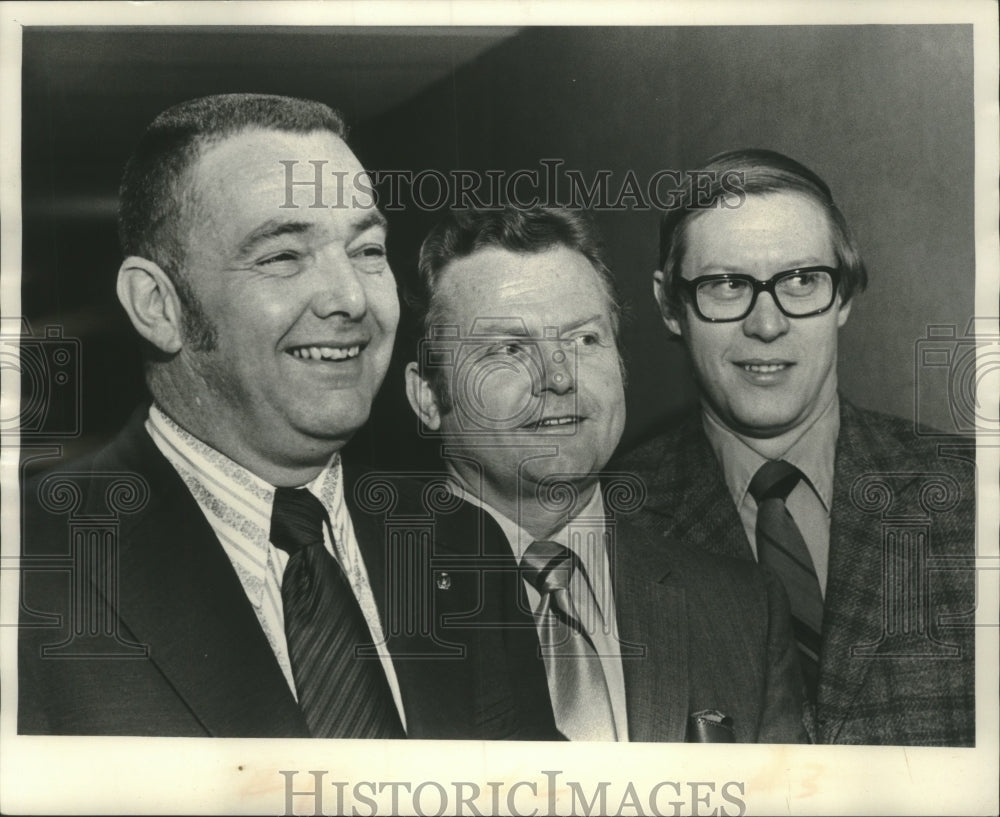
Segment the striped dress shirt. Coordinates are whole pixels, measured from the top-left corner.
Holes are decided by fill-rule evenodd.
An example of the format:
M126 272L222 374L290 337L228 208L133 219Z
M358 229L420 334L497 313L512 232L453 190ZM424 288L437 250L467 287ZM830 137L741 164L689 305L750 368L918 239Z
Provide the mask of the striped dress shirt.
M184 430L153 404L146 422L146 429L159 449L179 474L197 502L227 555L253 608L292 693L296 694L285 634L281 588L282 576L290 556L269 542L274 487ZM338 453L321 473L305 487L319 499L328 513L334 537L332 542L324 525L325 546L343 568L362 610L388 680L404 730L406 724L398 682L386 647L379 615L344 497L341 461Z

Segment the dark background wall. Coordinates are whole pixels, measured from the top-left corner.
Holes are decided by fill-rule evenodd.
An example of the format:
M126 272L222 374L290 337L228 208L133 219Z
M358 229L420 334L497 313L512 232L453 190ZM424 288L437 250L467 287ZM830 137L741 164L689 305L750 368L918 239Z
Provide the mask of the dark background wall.
M915 357L915 345L932 324L955 325L960 335L974 312L972 37L970 26L660 27L546 28L484 33L474 42L459 29L408 33L408 48L376 32L277 30L262 32L35 32L24 37L24 310L37 331L54 322L83 341L82 437L69 447L74 453L98 443L116 428L142 393L138 356L112 292L118 258L114 235L114 189L128 150L142 126L167 104L204 93L255 90L310 96L343 108L353 124L352 145L364 164L373 169L505 171L539 168L540 159L558 160L589 178L607 170L614 193L631 170L643 185L657 170L694 168L716 151L741 146L767 147L788 153L827 179L859 241L871 274L870 290L858 299L841 337L841 389L861 405L913 418L951 428L947 389L929 388ZM649 293L657 252L657 212L633 206L594 213L632 316L623 336L630 376L628 441L648 433L695 398L681 347L669 341ZM402 393L401 366L411 355L405 319L399 349L367 433L356 442L386 463L405 463L423 455ZM390 258L402 283L412 275L418 243L437 213L410 206L390 214ZM422 72L426 82L408 86L401 78Z
M827 179L859 241L871 273L871 288L858 299L842 336L840 379L847 396L864 406L912 418L916 398L915 345L930 324L957 324L961 333L973 313L974 277L971 29L965 27L863 27L534 29L506 42L425 93L356 129L358 149L371 168L503 169L538 168L540 158L559 158L591 180L599 170L612 170L610 189L618 189L630 169L644 184L657 170L694 168L715 152L741 146L767 147L788 153ZM657 212L636 210L594 212L633 316L624 337L630 375L628 440L646 434L696 398L682 349L668 338L651 296L651 274L657 259ZM396 235L400 273L409 274L419 238L436 214L411 209ZM940 389L921 404L921 420L950 427L946 392Z

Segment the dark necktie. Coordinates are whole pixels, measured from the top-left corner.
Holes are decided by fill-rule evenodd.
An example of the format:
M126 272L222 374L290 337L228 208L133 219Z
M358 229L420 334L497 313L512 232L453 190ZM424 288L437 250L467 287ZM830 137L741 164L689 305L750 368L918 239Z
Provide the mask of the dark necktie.
M539 640L548 678L556 725L569 740L614 741L617 737L608 689L600 659L590 636L581 623L570 595L569 586L574 570L585 576L584 569L577 556L566 547L551 541L535 541L526 551L521 563L523 574L541 596L535 615L539 623Z
M372 642L366 621L342 568L324 546L323 525L329 521L322 503L306 489L276 488L270 532L270 541L290 555L281 584L287 646L299 703L313 738L398 738L405 737L385 674L378 659L356 657L356 648Z
M823 614L823 598L812 559L798 527L786 508L785 500L803 475L798 469L783 460L766 462L756 473L748 488L757 503L756 537L758 558L761 564L769 567L781 580L788 594L791 607L793 631L799 649L808 695L812 701L816 701Z

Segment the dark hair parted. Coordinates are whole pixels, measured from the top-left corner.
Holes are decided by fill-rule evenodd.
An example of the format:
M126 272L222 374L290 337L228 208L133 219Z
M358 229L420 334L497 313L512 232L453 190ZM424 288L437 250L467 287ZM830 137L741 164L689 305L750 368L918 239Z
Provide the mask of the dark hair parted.
M840 291L842 302L846 303L856 294L864 290L867 284L867 272L854 238L826 183L815 173L800 163L778 152L764 149L740 149L717 154L710 159L698 174L706 182L686 206L667 211L661 220L659 265L664 275L662 310L678 316L683 314L680 289L676 282L682 277L682 266L686 249L687 227L698 215L716 207L733 208L741 205L746 196L785 192L802 194L819 204L828 215L833 246L841 276Z
M450 211L447 217L433 228L422 243L418 261L419 291L409 300L417 312L425 337L431 337L434 328L448 323L439 292L442 273L450 263L488 248L495 248L517 253L539 253L560 246L579 252L589 261L607 298L608 314L617 347L623 308L614 278L604 259L602 245L588 217L582 211L555 207L517 208L508 205L497 209L467 209ZM444 413L452 408L444 371L440 367L427 365L422 373L433 390Z
M346 138L346 127L339 113L323 103L281 96L258 94L223 94L189 100L165 110L146 128L126 166L119 192L119 238L123 254L143 257L158 264L180 288L181 297L187 292L182 272L185 261L185 227L196 203L190 183L191 169L206 147L245 130L257 128L299 133L328 131L341 138Z
M614 278L603 257L603 249L592 224L582 211L551 207L516 208L508 205L500 209L472 209L451 211L446 219L436 225L421 244L418 267L421 289L418 305L425 334L440 323L436 295L441 273L448 264L483 249L497 248L519 253L539 253L560 245L581 253L592 265L608 298L609 316L617 340L621 315L621 305Z

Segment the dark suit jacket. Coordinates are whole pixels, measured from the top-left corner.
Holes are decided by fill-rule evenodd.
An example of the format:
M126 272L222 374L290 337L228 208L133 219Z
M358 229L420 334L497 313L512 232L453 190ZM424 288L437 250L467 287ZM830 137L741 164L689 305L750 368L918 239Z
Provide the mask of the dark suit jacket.
M690 712L715 708L733 718L737 742L795 742L807 739L801 725L801 682L788 624L787 602L782 589L759 569L745 561L693 549L661 537L651 538L620 512L610 520L615 542L610 558L623 657L630 741L684 741ZM507 685L523 700L517 711L544 711L547 727L551 717L543 662L539 656L535 628L515 559L503 532L488 513L461 500L440 501L434 510L435 480L414 481L381 474L359 482L360 492L386 495L387 532L399 521L402 530L427 529L427 543L421 550L411 541L409 562L399 556L401 543L386 542L384 564L406 562L410 569L385 567L385 575L421 576L418 607L433 611L434 627L422 629L444 640L464 639L468 649L452 663L495 666L495 690ZM450 687L437 690L443 719L452 705ZM474 731L450 727L442 737L475 737ZM386 608L394 603L390 592L382 598L383 620L396 619ZM427 672L425 698L433 698L433 672ZM443 682L452 666L442 660L438 675ZM406 673L406 662L396 659L397 670Z
M351 487L352 516L404 699L410 735L425 738L563 740L554 723L544 666L539 656L535 625L510 547L488 513L453 497L444 487L443 473L425 474L423 479L391 473L371 472L359 477Z
M27 483L23 493L18 733L24 734L267 737L308 737L307 727L232 565L188 489L142 427L146 412L140 409L115 441L98 453ZM410 737L430 737L447 730L439 719L458 719L471 737L495 738L556 736L535 711L518 712L519 696L509 694L511 681L495 689L493 670L509 680L515 673L504 666L505 651L498 652L488 668L459 661L446 676L435 672L433 681L450 696L451 711L445 712L422 694L429 684L417 667L400 673ZM377 519L350 505L359 541L383 534ZM345 463L345 496L351 504L350 470Z
M841 428L836 450L829 569L822 639L820 682L817 706L806 713L812 740L828 743L965 746L974 744L974 575L973 571L975 511L973 448L969 440L952 440L938 452L937 440L915 435L911 423L854 407L841 398ZM612 467L642 477L648 491L647 502L634 521L651 536L749 560L753 558L743 527L697 413L670 431L645 443L618 460Z
M733 718L736 742L791 743L806 740L801 724L801 679L789 627L787 603L783 589L764 572L743 561L700 551L660 536L651 536L622 515L615 518L614 587L620 639L641 649L639 656L623 657L630 741L683 741L689 713L714 708Z

